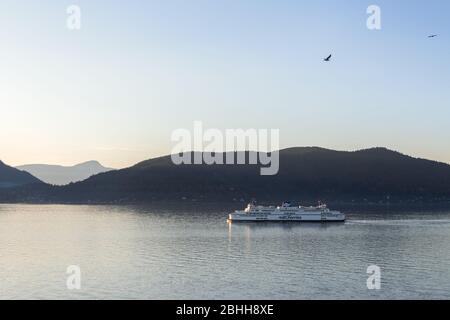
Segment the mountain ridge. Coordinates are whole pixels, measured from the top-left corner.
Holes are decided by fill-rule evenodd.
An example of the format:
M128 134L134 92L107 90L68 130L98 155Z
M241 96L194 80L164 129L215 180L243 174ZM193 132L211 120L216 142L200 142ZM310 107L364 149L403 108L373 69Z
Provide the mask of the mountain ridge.
M20 170L28 172L46 183L53 185L65 185L85 180L90 177L97 174L114 170L114 169L105 167L95 160L91 160L71 166L40 164L32 164L19 166L15 167Z
M0 189L5 188L10 188L24 185L29 184L42 183L40 180L28 173L14 168L5 164L4 162L0 160Z
M351 151L339 151L315 147L297 147L280 150L280 170L276 176L260 176L260 165L176 165L172 163L170 155L142 161L131 167L95 175L83 181L62 187L45 187L21 189L19 198L28 197L46 202L79 203L136 203L158 201L247 201L253 198L271 201L306 199L310 200L363 202L364 201L386 202L403 201L450 201L450 165L440 162L413 157L381 147ZM248 158L249 152L244 154Z

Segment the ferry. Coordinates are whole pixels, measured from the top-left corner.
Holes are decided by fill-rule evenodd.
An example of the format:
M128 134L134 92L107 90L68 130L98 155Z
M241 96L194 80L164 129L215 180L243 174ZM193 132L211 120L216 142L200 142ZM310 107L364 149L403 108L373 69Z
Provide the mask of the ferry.
M297 222L344 222L346 219L346 215L338 211L330 210L326 204L320 204L317 206L303 207L305 206L292 206L290 202L285 202L280 206L262 206L258 205L254 202L251 202L244 210L236 211L233 213L229 214L228 220L229 222L250 221L257 222L261 221L278 222L284 222L288 221Z

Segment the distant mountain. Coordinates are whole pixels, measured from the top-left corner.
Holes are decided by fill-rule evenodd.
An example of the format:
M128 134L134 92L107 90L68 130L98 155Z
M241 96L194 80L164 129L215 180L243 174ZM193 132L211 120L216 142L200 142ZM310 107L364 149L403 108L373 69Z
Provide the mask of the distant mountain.
M30 174L6 165L0 160L0 189L9 188L26 185L28 184L41 183L41 181Z
M90 161L73 166L44 165L44 164L25 165L16 167L17 169L25 171L45 182L49 184L62 186L67 184L81 181L97 174L114 170L114 169L103 167L98 161Z
M365 202L428 201L450 201L450 166L443 163L410 157L384 148L377 148L351 152L336 151L313 147L309 148L293 148L280 151L280 167L279 174L274 176L260 176L260 165L174 165L169 156L148 160L126 169L99 174L81 182L62 187L53 187L45 186L24 188L9 197L15 201L33 199L45 202L74 203L133 203L157 201L161 200L173 202L194 201L247 201L253 198L264 201L273 202L288 199L292 200Z

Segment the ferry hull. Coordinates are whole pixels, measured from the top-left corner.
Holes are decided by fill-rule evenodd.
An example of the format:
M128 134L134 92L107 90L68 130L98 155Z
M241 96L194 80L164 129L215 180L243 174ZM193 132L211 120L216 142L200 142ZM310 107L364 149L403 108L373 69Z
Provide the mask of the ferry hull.
M347 219L344 214L337 212L329 212L324 214L309 214L305 213L297 214L257 214L239 213L235 213L229 214L228 220L234 222L275 222L343 222Z

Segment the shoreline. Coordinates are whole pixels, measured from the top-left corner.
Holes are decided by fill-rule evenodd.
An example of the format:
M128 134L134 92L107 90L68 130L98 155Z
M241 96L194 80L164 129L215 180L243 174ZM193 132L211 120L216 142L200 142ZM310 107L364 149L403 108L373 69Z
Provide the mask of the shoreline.
M181 200L177 201L169 200L156 200L158 201L132 202L93 201L89 202L81 201L31 201L9 202L0 202L0 205L19 205L42 206L106 206L129 207L143 207L151 209L164 210L187 210L185 211L200 209L198 210L232 211L241 209L245 207L248 202L228 201L197 201ZM326 202L329 208L340 210L358 210L377 211L384 210L390 212L394 212L408 210L424 211L439 210L450 210L450 201L433 202L429 201L425 202L407 202L381 203L359 202L333 201ZM293 201L294 205L302 204L307 206L314 205L307 201ZM279 203L275 201L261 201L260 203L264 205L278 205Z

